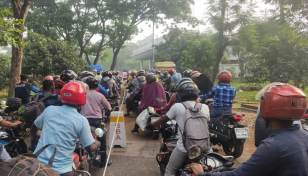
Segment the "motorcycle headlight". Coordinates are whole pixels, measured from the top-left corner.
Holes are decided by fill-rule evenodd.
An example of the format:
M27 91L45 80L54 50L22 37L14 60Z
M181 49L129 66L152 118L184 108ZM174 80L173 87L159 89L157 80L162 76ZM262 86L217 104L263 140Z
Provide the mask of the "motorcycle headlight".
M100 138L103 137L104 133L104 131L100 128L96 128L95 133L96 136Z

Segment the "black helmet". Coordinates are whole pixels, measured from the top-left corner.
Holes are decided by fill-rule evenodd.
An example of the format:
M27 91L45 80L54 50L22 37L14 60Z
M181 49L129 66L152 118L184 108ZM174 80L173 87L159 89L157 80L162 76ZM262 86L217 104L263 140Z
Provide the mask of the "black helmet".
M109 76L107 77L111 78L112 77L112 73L110 71L106 71L104 72L103 73L103 77Z
M74 71L70 70L65 70L61 73L60 78L60 79L66 83L70 81L71 80L73 80L77 78L77 75Z
M151 83L155 81L156 81L156 75L152 73L148 73L146 77L146 81L147 83Z
M186 70L183 72L183 76L186 77L190 78L191 76L192 70Z
M118 72L114 71L113 70L112 75L117 75L117 73Z
M138 70L137 76L140 76L140 74L144 74L145 76L145 71L144 70L140 70L139 72Z
M89 89L96 89L98 86L99 82L95 77L89 76L85 78L85 82L89 87Z
M182 102L189 100L193 101L197 99L198 97L197 89L198 91L198 89L196 85L190 80L186 80L181 83L179 83L177 90L177 94L178 94Z
M89 77L95 77L95 75L91 72L87 71L83 73L85 74L82 75L82 78L87 77L91 76Z
M165 76L169 75L168 74L167 70L166 72L165 70L163 74L165 75L163 76Z
M58 79L59 77L60 79L60 75L55 75L53 78L54 81Z

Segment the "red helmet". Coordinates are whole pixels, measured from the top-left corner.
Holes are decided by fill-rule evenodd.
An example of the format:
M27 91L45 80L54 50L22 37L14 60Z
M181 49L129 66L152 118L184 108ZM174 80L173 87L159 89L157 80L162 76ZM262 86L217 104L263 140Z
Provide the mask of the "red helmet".
M197 73L200 73L198 71L194 71L191 73L191 77L192 76Z
M168 71L169 75L170 73L174 73L176 71L172 68L168 69Z
M299 89L288 84L282 83L277 83L277 84L270 86L266 89L261 101L260 107L260 111L261 115L264 119L275 118L287 120L292 120L303 119L306 111L307 105L306 94L305 96L304 92Z
M44 81L49 80L53 81L53 79L54 81L53 76L47 76L42 80Z
M59 78L56 80L55 80L54 84L57 85L62 86L62 87L66 84Z
M231 82L232 80L232 76L230 72L225 70L225 71L220 72L217 76L218 80L223 83L224 82Z
M80 82L76 82L70 82L65 85L61 90L60 96L63 104L68 104L72 106L81 106L85 104L86 102L86 94L87 90L85 84Z

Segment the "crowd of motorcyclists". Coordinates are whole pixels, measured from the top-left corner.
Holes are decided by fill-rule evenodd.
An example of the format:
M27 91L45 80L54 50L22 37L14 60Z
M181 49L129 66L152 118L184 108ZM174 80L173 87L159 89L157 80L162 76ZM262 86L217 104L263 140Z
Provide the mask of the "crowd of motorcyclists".
M130 116L132 112L138 115L149 107L159 108L160 119L150 124L154 127L161 125L171 120L176 120L179 129L177 133L178 138L177 145L172 153L165 172L165 176L175 176L185 162L188 150L185 136L186 130L195 130L195 133L209 134L208 125L203 128L186 129L186 123L188 119L186 111L191 110L193 114L197 112L209 121L222 115L232 113L233 101L236 95L236 88L231 86L232 76L229 71L222 71L217 75L218 85L214 86L206 74L186 69L182 74L171 68L163 72L152 69L147 71L143 70L120 71L110 71L100 72L96 70L81 72L78 76L73 70L65 70L60 75L48 76L43 79L42 87L39 89L30 84L28 75L20 75L21 82L15 85L15 97L20 98L23 104L27 104L33 101L48 97L42 101L47 107L35 121L31 128L31 145L28 149L35 152L48 144L56 144L57 152L52 168L63 176L72 176L76 173L71 169L74 165L72 158L77 138L89 153L93 152L100 148L102 160L98 167L104 167L106 163L106 135L94 141L90 127L105 128L102 122L107 120L104 115L118 106L121 86L125 84L128 94L125 98L126 108L126 116ZM215 175L299 175L308 175L308 133L300 129L299 125L293 124L293 121L303 119L307 106L306 95L300 90L287 83L276 82L267 87L262 93L260 100L259 115L270 133L266 135L259 141L257 149L250 159L235 170L226 172L204 172L204 167L196 163L192 163L188 166L196 176ZM38 157L42 164L46 165L54 149L50 147ZM200 99L214 98L214 110L210 112L208 106L200 103ZM0 143L0 162L9 159ZM135 134L139 134L139 127L137 122L131 132ZM12 124L6 122L0 117L0 126L11 126ZM209 136L203 138L210 147ZM211 153L213 149L205 149L203 153ZM31 91L36 93L30 99ZM22 122L17 121L12 125L17 125ZM113 162L109 161L108 166Z

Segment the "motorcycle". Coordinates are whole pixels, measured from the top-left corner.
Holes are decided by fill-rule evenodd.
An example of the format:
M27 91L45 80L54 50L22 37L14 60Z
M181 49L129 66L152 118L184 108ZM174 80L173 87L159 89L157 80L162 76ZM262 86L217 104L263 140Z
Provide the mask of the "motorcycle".
M79 141L77 141L76 148L73 154L73 161L75 165L76 169L76 170L85 171L81 173L80 172L79 176L84 176L88 175L89 170L90 166L86 156L85 155L85 149L81 145Z
M25 140L23 136L26 134L26 128L24 123L11 127L7 127L3 129L1 126L0 129L5 130L1 132L0 133L0 141L4 146L6 150L8 153L12 158L22 154L24 154L28 152L27 147L27 145L24 140ZM3 116L4 119L8 121L13 122L17 120L23 121L23 119L19 119L19 118L16 114L18 113L13 113L15 114L11 117L7 117Z
M196 146L192 146L188 151L187 154L187 158L184 166L182 170L181 168L180 171L178 175L183 176L192 176L193 172L189 167L189 164L194 163L198 163L202 165L204 172L214 171L215 172L221 172L234 170L233 166L234 162L233 163L234 157L232 156L223 156L217 153L202 153L200 148Z
M147 131L151 134L153 139L157 140L159 138L160 128L158 127L154 127L153 129L153 126L149 123L157 121L160 117L159 113L158 115L159 109L160 108L149 107L147 108L148 112L148 117L149 117L147 121L147 128L146 126Z
M156 157L156 160L159 166L161 175L163 176L165 173L166 167L169 161L170 155L171 157L172 152L176 146L178 138L177 140L177 138L178 126L175 120L170 120L165 124L160 126L160 133L162 134L163 140L162 140L159 152Z

